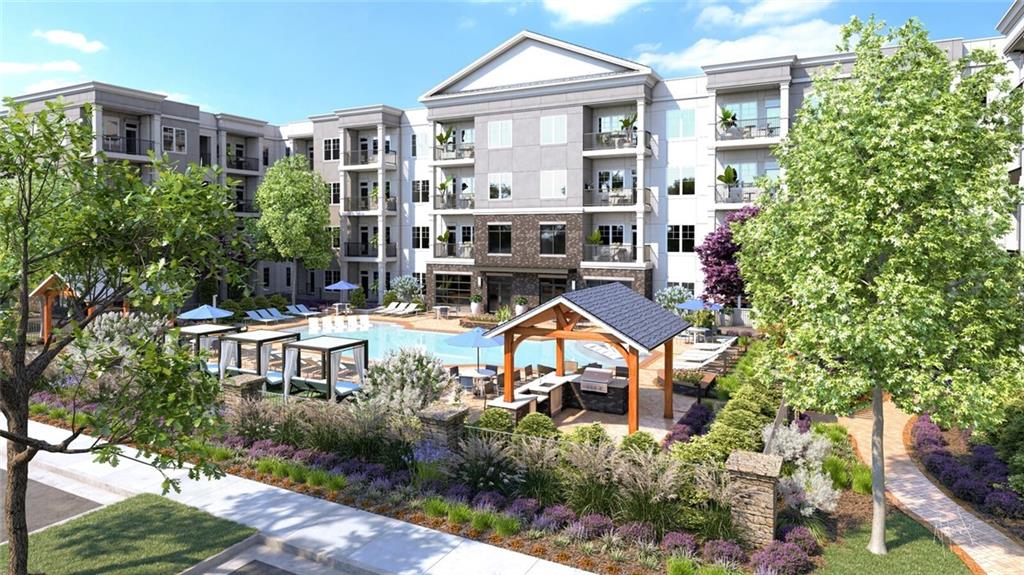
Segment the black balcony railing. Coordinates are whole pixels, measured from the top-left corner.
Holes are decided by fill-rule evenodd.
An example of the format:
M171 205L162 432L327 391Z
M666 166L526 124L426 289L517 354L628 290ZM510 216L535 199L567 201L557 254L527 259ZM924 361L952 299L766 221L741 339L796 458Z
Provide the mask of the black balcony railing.
M452 194L435 195L434 205L435 209L473 209L475 204L474 196L456 196Z
M608 262L620 262L624 263L636 261L636 246L623 244L605 245L599 245L585 244L583 252L583 261Z
M650 132L644 132L619 130L619 131L584 133L583 146L583 150L628 150L636 148L641 134L645 148L651 149L651 136Z
M345 257L363 257L374 258L378 256L378 245L373 243L353 242L345 242L344 247ZM393 243L388 243L384 245L386 257L396 257L397 253L397 245Z
M728 184L720 183L716 185L715 196L716 203L746 203L753 202L764 190L762 188L749 183Z
M349 196L344 198L343 207L343 211L376 211L380 205L380 199L370 196ZM393 197L384 198L385 206L385 210L391 212L397 211L397 199Z
M226 168L235 170L258 171L259 169L259 158L232 157L228 156L226 160Z
M742 119L736 119L734 125L728 126L724 126L719 123L716 134L717 140L728 140L779 137L781 134L781 120L777 117L760 117L762 118Z
M434 149L434 160L438 161L449 160L454 160L473 159L475 150L473 143L465 143L457 145L453 143L443 146L436 146Z
M120 136L108 136L104 135L102 141L102 147L104 152L116 153L145 156L154 148L154 141L135 138L128 138Z
M637 198L637 188L584 188L583 200L584 206L631 206L636 204Z
M353 166L376 165L382 160L385 167L397 167L397 154L393 151L388 151L381 153L364 150L346 152L343 155L344 165Z
M434 248L434 256L437 258L473 258L473 244L469 243L458 244L448 243L435 243Z

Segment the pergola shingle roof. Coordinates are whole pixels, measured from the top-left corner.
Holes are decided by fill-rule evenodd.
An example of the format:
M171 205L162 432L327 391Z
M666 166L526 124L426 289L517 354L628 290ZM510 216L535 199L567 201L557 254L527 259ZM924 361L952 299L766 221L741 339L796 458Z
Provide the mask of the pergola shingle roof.
M590 320L602 324L630 344L646 352L651 351L688 328L690 324L675 314L618 282L567 292L524 314L496 327L487 333L488 337L497 335L518 324L527 321L534 315L562 303L576 309Z

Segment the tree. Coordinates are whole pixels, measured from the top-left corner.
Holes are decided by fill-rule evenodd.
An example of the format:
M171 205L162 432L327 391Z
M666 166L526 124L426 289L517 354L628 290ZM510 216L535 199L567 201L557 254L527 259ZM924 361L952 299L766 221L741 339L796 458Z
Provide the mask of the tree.
M9 539L8 573L20 575L27 573L28 551L25 499L30 461L40 451L67 454L93 453L99 461L117 464L124 443L132 443L140 458L159 470L182 467L187 460L195 462L189 476L216 476L220 471L205 458L199 445L220 427L215 401L218 385L165 328L167 313L177 308L211 269L232 269L221 242L233 233L235 222L228 188L205 182L205 171L194 165L183 173L157 159L152 164L156 180L148 185L129 163L108 161L92 152L91 107L82 107L85 122L66 116L62 103L49 103L38 113L27 114L22 106L7 98L8 114L0 119L0 311L0 408L7 422L0 435L7 443L7 485L4 517ZM33 313L32 289L54 272L62 276L66 316L56 319L54 335L39 343L34 342L29 323ZM43 392L56 395L69 412L67 437L56 444L31 435L28 427L30 398ZM158 315L116 327L108 312L123 302ZM165 476L164 488L177 488L177 482ZM87 429L94 440L86 443L79 439Z
M745 295L743 283L736 260L736 255L739 249L733 239L734 228L758 214L757 206L748 206L729 214L718 228L706 237L704 242L696 250L701 262L704 278L704 297L723 304L732 305Z
M409 275L405 275L399 277L392 281L391 289L395 294L397 298L405 302L411 302L413 298L422 294L423 289L421 283L413 276Z
M271 259L292 260L292 303L295 303L297 286L297 267L300 259L305 267L313 269L327 268L334 256L329 228L330 222L329 208L331 194L320 174L309 169L307 159L303 156L292 156L278 161L267 170L265 176L256 193L256 202L260 211L260 216L255 224L258 240L262 249Z
M694 297L691 290L682 286L677 285L663 288L655 293L655 302L665 309L678 314L681 312L676 307L677 304L682 303Z
M874 21L852 20L844 29L841 50L855 49L856 57L849 79L840 79L838 67L814 78L814 102L804 107L777 155L784 174L781 188L761 200L761 213L737 230L740 269L754 304L758 324L768 337L765 369L784 383L787 399L794 407L843 414L871 403L873 414L872 453L873 520L869 551L886 553L883 450L883 392L900 408L917 413L928 411L938 420L982 429L995 424L1004 399L1021 395L1024 316L1022 259L996 245L1008 230L1012 208L1021 202L1020 190L1007 180L1006 166L1021 143L1021 91L1009 92L1004 65L989 51L975 51L954 61L929 41L925 30L914 20L894 30Z

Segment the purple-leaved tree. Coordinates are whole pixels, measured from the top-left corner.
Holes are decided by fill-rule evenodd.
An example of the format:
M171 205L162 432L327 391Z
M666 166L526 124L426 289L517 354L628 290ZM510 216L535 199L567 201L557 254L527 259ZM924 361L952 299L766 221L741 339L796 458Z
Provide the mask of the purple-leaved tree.
M722 224L714 231L706 237L704 242L695 249L700 259L705 279L704 290L704 298L726 305L736 305L737 299L744 296L744 285L735 257L740 248L733 240L733 226L740 224L757 215L759 210L758 206L747 206L728 215Z

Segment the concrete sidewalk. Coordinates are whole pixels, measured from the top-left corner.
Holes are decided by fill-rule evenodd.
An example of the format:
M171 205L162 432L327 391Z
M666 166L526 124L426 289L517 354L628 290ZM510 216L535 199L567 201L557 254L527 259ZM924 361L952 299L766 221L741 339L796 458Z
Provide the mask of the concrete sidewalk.
M170 472L170 476L181 478L181 492L166 495L171 499L256 529L298 556L316 561L339 570L354 569L377 574L425 574L436 575L472 572L478 575L586 575L584 571L504 549L231 475L218 480L189 481L186 470ZM122 459L117 468L93 462L92 455L68 455L39 452L32 463L33 468L125 495L144 493L161 493L161 475L143 463ZM67 436L64 430L32 421L29 432L35 437L56 442ZM87 445L91 438L79 438L74 445Z

